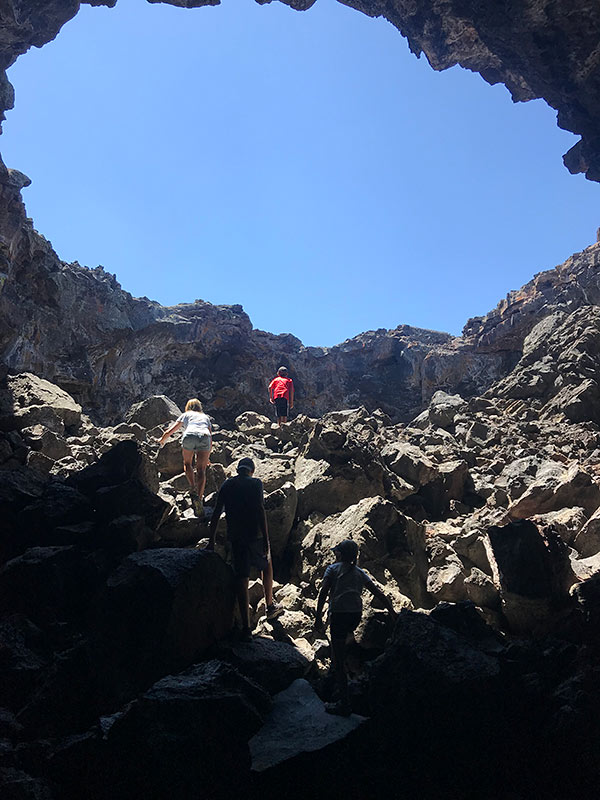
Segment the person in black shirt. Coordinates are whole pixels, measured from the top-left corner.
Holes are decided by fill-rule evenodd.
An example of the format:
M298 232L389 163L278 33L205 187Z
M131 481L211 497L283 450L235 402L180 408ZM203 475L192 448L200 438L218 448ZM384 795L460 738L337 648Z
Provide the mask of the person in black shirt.
M226 515L228 538L231 544L233 567L237 583L237 597L242 624L242 639L250 642L252 638L249 622L249 605L248 586L251 567L256 567L261 571L266 607L267 620L273 619L281 614L283 609L273 601L273 573L267 524L264 502L262 481L252 477L255 467L251 458L242 458L237 467L237 475L225 481L219 491L210 525L207 549L214 550L218 522L224 507Z

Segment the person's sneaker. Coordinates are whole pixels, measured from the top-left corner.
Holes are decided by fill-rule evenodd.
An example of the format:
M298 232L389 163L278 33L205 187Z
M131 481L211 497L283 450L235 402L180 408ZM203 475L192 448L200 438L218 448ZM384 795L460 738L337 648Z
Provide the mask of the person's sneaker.
M275 619L284 613L285 608L281 605L274 602L269 606L267 607L266 612L266 619L271 620Z
M195 515L199 517L203 515L203 503L201 499L196 492L190 492L192 507L194 511Z
M348 704L341 701L325 703L325 711L330 714L341 716L350 716L352 712L350 707Z
M251 630L248 628L244 628L241 632L239 637L239 641L242 642L252 642L253 638Z

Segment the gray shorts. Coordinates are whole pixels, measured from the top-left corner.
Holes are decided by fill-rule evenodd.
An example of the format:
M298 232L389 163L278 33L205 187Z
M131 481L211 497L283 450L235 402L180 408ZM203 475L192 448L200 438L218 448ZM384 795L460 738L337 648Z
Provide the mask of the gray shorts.
M211 437L207 434L202 435L192 434L186 434L182 439L181 444L182 448L189 451L210 451L211 447Z

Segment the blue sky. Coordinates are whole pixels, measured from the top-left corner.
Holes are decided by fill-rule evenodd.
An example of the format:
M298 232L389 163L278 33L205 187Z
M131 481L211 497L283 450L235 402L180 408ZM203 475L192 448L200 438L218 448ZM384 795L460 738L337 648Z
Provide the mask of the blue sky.
M382 19L373 20L332 0L319 0L310 11L298 13L279 3L261 6L250 0L224 0L221 6L187 10L135 0L120 0L115 9L84 7L52 43L21 58L9 73L16 90L16 109L9 113L0 145L5 162L33 178L23 196L37 229L50 239L62 259L114 271L126 290L169 304L203 299L215 303L241 303L258 329L294 333L308 345L332 345L365 330L409 324L458 334L468 317L486 313L508 292L592 243L600 223L599 186L567 172L560 157L577 139L556 127L555 112L540 101L514 105L503 85L490 87L477 75L458 68L435 74L424 57L417 61L398 31Z

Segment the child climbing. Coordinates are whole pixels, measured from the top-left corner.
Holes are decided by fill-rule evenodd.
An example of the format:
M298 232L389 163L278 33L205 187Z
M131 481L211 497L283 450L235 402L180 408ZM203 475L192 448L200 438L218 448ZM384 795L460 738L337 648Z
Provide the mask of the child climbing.
M341 542L332 549L338 561L334 564L329 566L325 572L318 597L315 618L315 630L324 634L325 628L322 618L322 614L325 601L329 596L329 609L328 614L330 629L332 662L338 693L338 702L326 704L326 710L330 713L347 716L351 713L345 658L347 641L360 622L362 614L362 590L366 589L381 601L390 614L395 614L392 602L373 582L365 572L356 566L359 551L357 543L348 539Z
M294 388L293 381L288 376L288 371L285 366L281 366L277 372L277 376L273 379L269 385L269 389L270 403L275 405L276 409L277 421L278 425L287 422L289 410L293 409L294 403Z
M200 516L203 510L202 503L206 480L206 471L209 461L212 444L212 428L210 417L204 413L201 402L195 397L186 402L185 411L163 434L159 442L161 447L171 435L183 427L181 443L184 469L190 488L191 501L196 515Z

